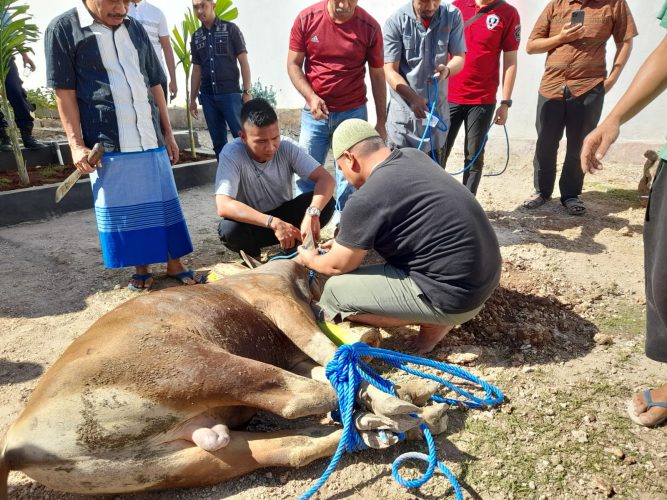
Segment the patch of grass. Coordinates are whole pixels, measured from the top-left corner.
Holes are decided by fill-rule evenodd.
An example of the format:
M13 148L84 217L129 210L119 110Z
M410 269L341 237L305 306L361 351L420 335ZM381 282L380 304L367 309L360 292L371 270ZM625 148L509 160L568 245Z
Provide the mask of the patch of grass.
M610 201L617 201L630 202L634 206L640 206L639 199L639 194L637 189L619 187L607 182L593 182L588 185L589 191L596 191L595 195ZM627 186L626 181L622 185Z
M597 320L597 325L602 332L609 333L619 333L625 336L635 336L643 334L645 330L645 315L643 310L643 306L637 304L619 303L616 308L616 313L609 312Z
M42 177L55 177L59 176L64 172L67 167L64 165L54 164L50 164L39 169L40 173L41 173Z
M617 383L608 382L602 370L594 370L586 380L559 388L553 394L539 393L535 399L531 395L513 400L514 411L510 414L499 412L489 419L481 418L470 412L463 428L450 438L466 453L476 458L466 462L461 479L477 491L512 493L520 497L536 497L545 493L550 497L583 497L593 493L592 476L605 477L623 497L632 498L643 492L648 492L645 485L651 485L650 492L658 494L667 493L667 484L656 484L654 476L656 471L650 467L651 456L626 450L638 461L636 465L629 465L613 457L605 448L636 442L636 436L626 418L615 410L600 411L601 408L614 408L619 400L626 398L630 388ZM498 381L500 386L509 386L510 380L505 383ZM585 436L583 443L577 436Z

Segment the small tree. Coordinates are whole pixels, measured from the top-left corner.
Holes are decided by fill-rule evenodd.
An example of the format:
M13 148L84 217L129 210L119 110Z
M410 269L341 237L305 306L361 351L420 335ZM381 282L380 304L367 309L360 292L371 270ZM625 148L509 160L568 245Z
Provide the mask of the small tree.
M181 24L181 32L178 27L174 26L171 39L174 51L179 61L178 65L182 65L185 75L186 113L192 157L196 160L196 151L192 119L188 109L190 100L190 78L192 67L192 62L190 50L190 39L195 32L200 26L200 21L193 12L191 8L188 8ZM238 11L236 7L230 9L233 0L218 0L215 9L216 16L225 21L232 21L238 17Z
M27 45L38 41L39 31L36 25L29 23L32 16L27 13L28 5L16 5L16 0L0 0L0 105L8 125L7 129L12 145L21 184L27 186L30 182L19 141L19 132L15 124L13 111L7 97L5 82L10 68L10 63L16 55L22 52L33 52Z

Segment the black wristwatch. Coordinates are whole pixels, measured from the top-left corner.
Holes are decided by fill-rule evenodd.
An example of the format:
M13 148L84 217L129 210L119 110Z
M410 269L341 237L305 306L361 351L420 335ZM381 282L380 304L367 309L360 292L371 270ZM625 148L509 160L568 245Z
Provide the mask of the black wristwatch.
M243 89L242 92L242 94L251 95L251 89Z
M500 101L500 105L506 104L509 109L511 107L513 102L512 99L505 99L507 100L502 100Z

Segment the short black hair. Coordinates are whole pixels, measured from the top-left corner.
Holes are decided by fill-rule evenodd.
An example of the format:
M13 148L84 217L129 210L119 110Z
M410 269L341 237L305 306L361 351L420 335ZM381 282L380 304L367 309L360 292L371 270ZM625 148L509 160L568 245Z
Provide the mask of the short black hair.
M263 127L271 125L277 122L278 120L277 114L271 105L266 99L260 98L254 98L244 104L241 111L241 124L243 125L247 122L257 127Z

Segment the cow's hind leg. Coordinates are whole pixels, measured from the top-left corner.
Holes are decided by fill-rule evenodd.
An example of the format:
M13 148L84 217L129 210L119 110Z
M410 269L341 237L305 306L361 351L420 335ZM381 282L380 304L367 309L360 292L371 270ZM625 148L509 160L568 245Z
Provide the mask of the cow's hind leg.
M258 469L268 467L302 467L317 459L333 455L337 447L342 434L341 429L324 425L302 429L263 433L241 432L231 431L229 445L219 450L210 453L197 447L188 447L172 454L168 460L162 459L163 471L166 478L165 483L150 486L154 489L191 487L215 484L246 474Z

